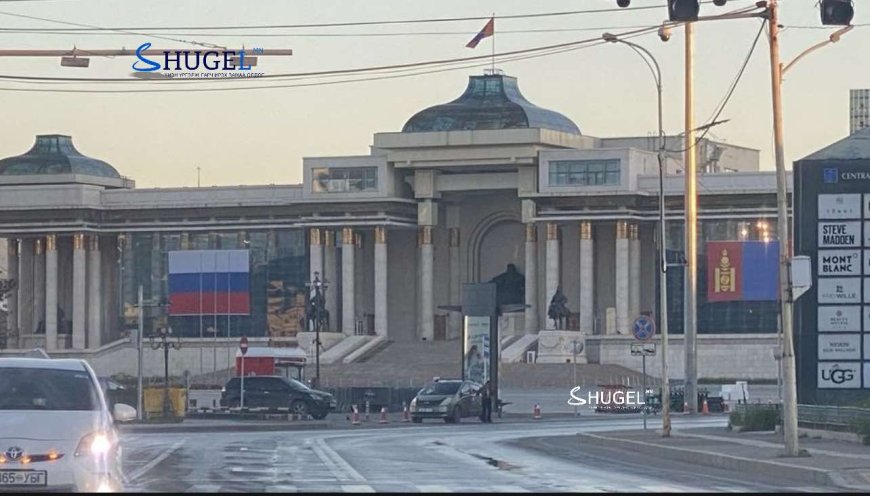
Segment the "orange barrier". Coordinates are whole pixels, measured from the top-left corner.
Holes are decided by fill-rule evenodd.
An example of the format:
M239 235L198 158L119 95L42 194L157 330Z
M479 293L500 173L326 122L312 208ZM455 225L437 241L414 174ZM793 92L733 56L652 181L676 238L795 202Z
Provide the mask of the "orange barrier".
M387 411L386 407L382 407L381 409L379 423L381 424L385 424L389 422L387 416Z
M535 404L533 411L533 420L537 420L541 419L541 409L539 404Z
M353 412L352 413L352 425L360 425L360 420L357 405L353 405L352 408Z

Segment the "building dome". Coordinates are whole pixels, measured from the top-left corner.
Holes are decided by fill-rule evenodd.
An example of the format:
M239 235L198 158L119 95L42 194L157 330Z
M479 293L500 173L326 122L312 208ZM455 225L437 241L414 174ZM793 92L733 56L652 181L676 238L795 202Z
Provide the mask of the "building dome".
M537 128L553 130L573 134L582 134L577 125L560 113L539 107L526 100L519 90L516 78L499 75L470 76L468 85L464 93L454 101L425 109L417 113L404 125L402 132L416 132Z
M103 161L85 156L75 149L70 136L60 135L37 135L35 145L25 154L0 160L0 177L19 176L76 175L82 175L106 178L121 179L120 174L110 165Z

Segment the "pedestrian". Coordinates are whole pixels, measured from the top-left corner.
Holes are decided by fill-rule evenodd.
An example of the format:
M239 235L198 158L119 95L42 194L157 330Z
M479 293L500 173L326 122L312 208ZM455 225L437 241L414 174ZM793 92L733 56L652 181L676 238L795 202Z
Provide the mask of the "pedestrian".
M491 417L492 409L492 398L491 383L488 379L480 389L481 400L482 404L481 416L480 418L483 423L491 423L492 421Z

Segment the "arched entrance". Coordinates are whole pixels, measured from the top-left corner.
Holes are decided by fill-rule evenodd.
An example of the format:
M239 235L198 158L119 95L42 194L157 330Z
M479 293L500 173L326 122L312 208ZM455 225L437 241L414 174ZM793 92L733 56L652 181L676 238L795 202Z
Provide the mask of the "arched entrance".
M508 264L514 264L521 273L525 274L525 234L524 227L515 213L500 212L491 215L481 220L471 234L469 248L469 264L471 279L475 282L486 282L505 271Z

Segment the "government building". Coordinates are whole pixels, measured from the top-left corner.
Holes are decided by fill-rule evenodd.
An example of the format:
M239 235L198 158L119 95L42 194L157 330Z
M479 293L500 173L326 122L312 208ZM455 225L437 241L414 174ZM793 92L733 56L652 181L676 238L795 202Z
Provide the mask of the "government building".
M120 165L99 161L100 149L77 150L71 136L39 135L29 152L0 160L0 236L6 239L4 278L18 281L6 296L5 351L40 347L55 355L88 357L100 373L135 373L130 330L138 328L138 290L143 288L145 333L167 324L184 345L173 365L197 373L226 367L228 351L210 352L215 345L233 350L242 334L265 344L295 343L311 352L311 333L305 330L306 297L315 275L324 283L329 330L323 334L324 358L347 362L388 342L404 343L425 353L429 343L460 340L462 320L458 311L463 284L506 279L511 290L503 296L516 306L499 317L503 362L565 363L576 359L572 342L580 342L577 362L640 368L640 359L630 355L632 321L643 313L657 320L659 291L659 168L656 135L602 138L587 135L570 117L534 105L522 94L515 78L498 73L470 77L464 92L455 100L424 109L409 118L400 131L375 132L368 155L303 158L303 184L192 188L186 187L137 188ZM759 171L759 151L705 138L695 146L698 168L698 362L700 378L776 378L777 301L708 301L708 241L776 241L776 185L773 171ZM165 310L170 299L169 253L187 250L246 250L247 310L239 313L216 301L198 314L177 315ZM666 137L665 167L667 278L672 374L682 377L684 266L682 137ZM557 327L547 309L557 291L564 295L569 317ZM147 363L146 372L162 373L162 354ZM221 296L217 275L210 290Z

